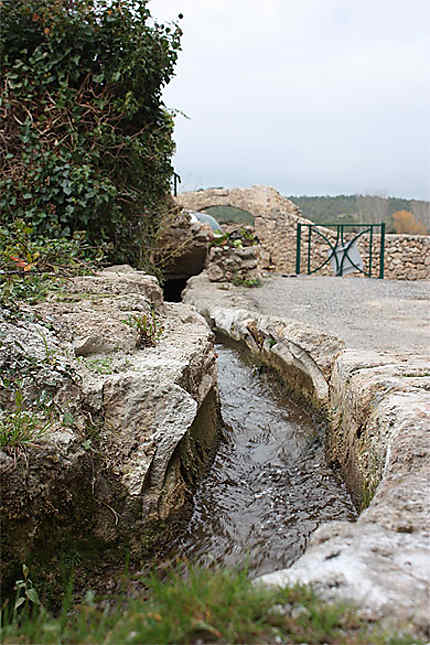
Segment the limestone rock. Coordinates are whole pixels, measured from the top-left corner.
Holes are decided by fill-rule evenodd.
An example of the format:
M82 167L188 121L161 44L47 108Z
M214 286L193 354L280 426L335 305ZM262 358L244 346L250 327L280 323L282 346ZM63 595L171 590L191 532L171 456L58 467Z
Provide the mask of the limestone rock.
M213 246L210 250L207 263L207 275L210 281L223 282L232 282L235 284L242 284L250 286L261 281L262 275L258 267L259 247L254 235L249 229L249 227L236 228L230 233L229 237L223 240L223 244L219 246Z
M7 368L11 375L26 361L28 376L25 386L25 401L53 401L55 412L43 434L15 449L6 447L0 451L0 484L2 491L3 572L9 573L14 562L26 561L30 553L44 559L54 555L60 546L73 542L75 550L96 546L108 558L108 550L121 546L136 555L165 539L173 520L183 520L189 507L193 485L213 453L216 443L219 417L213 335L203 318L189 307L181 304L163 304L159 286L151 277L126 269L73 280L66 294L53 294L51 301L34 308L42 323L0 321L2 348L0 355L3 376ZM136 349L136 330L120 321L130 314L144 315L153 310L164 330L154 346ZM0 406L5 415L14 408L13 396L1 396Z
M199 210L213 206L233 206L249 212L255 217L255 231L261 243L261 250L259 254L259 268L290 274L296 271L297 223L312 224L310 220L304 219L298 207L290 200L284 197L271 186L253 186L249 188L213 189L183 193L177 196L176 202L184 208ZM385 239L385 277L390 279L409 280L430 279L430 236L422 235L386 234ZM333 245L336 241L336 231L321 226L319 229L326 239L317 234L312 234L311 271L315 270L326 262L329 250L327 238ZM379 277L380 236L374 230L372 245L373 250L372 267L372 277ZM365 270L369 272L369 234L365 233L359 238L357 243L360 254L365 263ZM306 264L308 237L308 230L305 226L302 230L301 259L301 273L307 272ZM318 271L318 275L333 275L332 267L328 263ZM363 273L356 272L352 275L362 277Z
M319 595L330 601L349 600L355 602L360 608L360 613L370 620L379 619L398 628L402 625L410 630L414 625L425 632L430 626L430 617L428 611L428 597L430 573L430 560L428 556L428 539L424 534L407 535L386 530L374 524L360 524L356 526L342 522L333 522L317 529L305 554L290 568L262 576L257 581L269 586L281 586L299 584L310 584Z
M184 298L202 312L215 328L246 345L265 362L276 368L287 380L288 385L320 407L326 407L328 424L325 440L327 459L342 475L359 509L363 509L356 523L332 522L321 526L313 535L308 550L292 567L259 577L255 583L281 586L286 584L309 583L325 599L355 602L364 616L372 620L380 619L393 629L415 631L419 636L428 637L430 633L429 597L430 593L430 356L383 353L346 349L338 339L296 322L262 315L252 307L252 298L244 296L241 289L218 290L202 275L190 280Z
M264 315L249 310L249 297L242 296L240 290L233 294L229 291L222 291L211 287L208 277L205 273L189 280L184 296L184 302L194 305L218 331L246 344L250 349L282 374L289 387L305 398L312 401L317 408L324 409L328 404L329 381L335 359L344 347L344 343L335 337L298 322Z
M200 273L204 268L210 243L214 238L214 233L209 225L191 219L190 215L187 211L183 211L174 218L170 220L163 233L159 242L160 251L154 259L156 263L162 266L164 272L170 279L187 278Z
M338 357L334 367L331 388L332 422L327 437L326 449L329 460L338 465L358 505L367 507L361 514L356 524L334 523L325 524L317 530L306 553L289 569L269 574L258 579L265 584L310 583L323 598L349 600L358 604L363 614L371 619L380 618L388 624L411 629L422 635L430 634L430 615L428 611L430 568L430 379L428 372L429 359L418 356L399 363L394 356L348 350Z

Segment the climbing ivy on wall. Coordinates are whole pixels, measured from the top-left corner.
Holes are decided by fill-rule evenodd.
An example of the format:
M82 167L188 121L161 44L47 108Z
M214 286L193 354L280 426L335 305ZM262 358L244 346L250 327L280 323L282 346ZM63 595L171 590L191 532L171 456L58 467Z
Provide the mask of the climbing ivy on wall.
M142 265L145 245L166 203L172 171L171 160L174 149L172 137L173 119L162 102L161 91L172 77L180 46L181 30L177 24L162 25L152 21L146 0L0 0L0 226L18 219L26 221L37 234L51 237L68 236L83 229L89 242L109 241L112 247L112 259Z

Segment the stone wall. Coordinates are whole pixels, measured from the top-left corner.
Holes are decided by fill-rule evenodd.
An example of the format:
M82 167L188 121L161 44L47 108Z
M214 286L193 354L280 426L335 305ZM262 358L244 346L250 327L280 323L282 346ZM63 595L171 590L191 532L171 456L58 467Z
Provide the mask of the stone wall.
M393 279L405 279L410 280L423 279L430 280L430 236L408 235L387 235L385 242L385 277Z
M200 211L212 206L234 206L252 213L255 217L255 230L262 246L260 257L260 268L270 269L289 274L296 272L296 239L297 223L310 224L310 220L303 219L297 206L291 201L281 196L275 189L265 186L254 186L250 188L216 189L179 194L176 201L185 208ZM430 279L430 236L388 234L385 238L385 277L391 279L411 280ZM327 260L328 248L327 242L315 232L312 232L312 255L310 268L311 272ZM379 277L379 261L380 239L379 235L374 235L372 242L372 277ZM301 258L301 273L307 273L306 255L308 246L308 226L302 228ZM365 270L368 271L369 239L367 235L363 235L358 242L360 254L364 261ZM333 231L322 227L320 231L333 243L337 237ZM317 275L333 275L333 270L329 262ZM364 274L354 273L359 276Z
M257 251L258 247L249 246L244 248L238 248L230 247L226 248L220 247L212 247L209 254L207 272L209 280L215 282L233 282L233 284L251 286L259 281L262 277L258 269L258 260Z
M260 281L262 276L259 270L259 258L261 248L255 236L253 227L225 227L224 237L218 238L217 243L210 248L207 263L207 274L210 281L217 282L229 282L237 285L256 286Z

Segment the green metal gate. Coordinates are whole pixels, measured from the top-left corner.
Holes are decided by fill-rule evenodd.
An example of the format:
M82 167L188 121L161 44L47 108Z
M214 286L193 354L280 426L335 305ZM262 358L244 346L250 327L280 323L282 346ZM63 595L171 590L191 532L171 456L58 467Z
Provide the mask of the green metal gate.
M301 274L301 265L303 229L308 228L308 234L306 242L306 270L307 274L315 273L323 268L331 261L334 266L336 276L343 276L347 265L352 270L358 271L371 278L374 265L373 243L375 239L375 234L380 233L379 252L379 278L384 279L385 224L330 224L322 225L303 223L297 223L296 255L296 274ZM323 239L328 244L327 257L318 267L311 270L312 242L313 233ZM353 252L356 248L356 241L365 234L369 235L367 266L367 270L357 262L356 256ZM345 229L350 227L359 228L364 228L349 240L345 240ZM329 227L336 227L336 238L333 242L321 229L325 229Z

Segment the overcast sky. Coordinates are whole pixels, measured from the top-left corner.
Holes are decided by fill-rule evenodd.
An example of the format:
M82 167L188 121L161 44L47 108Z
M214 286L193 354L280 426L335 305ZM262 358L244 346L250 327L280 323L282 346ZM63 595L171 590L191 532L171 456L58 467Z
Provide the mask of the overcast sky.
M177 117L175 131L176 150L175 168L182 178L181 190L193 190L200 187L272 185L284 195L358 193L389 195L430 200L430 0L242 0L150 0L148 6L154 18L160 21L175 20L179 13L185 14L181 24L184 34L175 77L163 93L168 107L182 110L189 118Z

